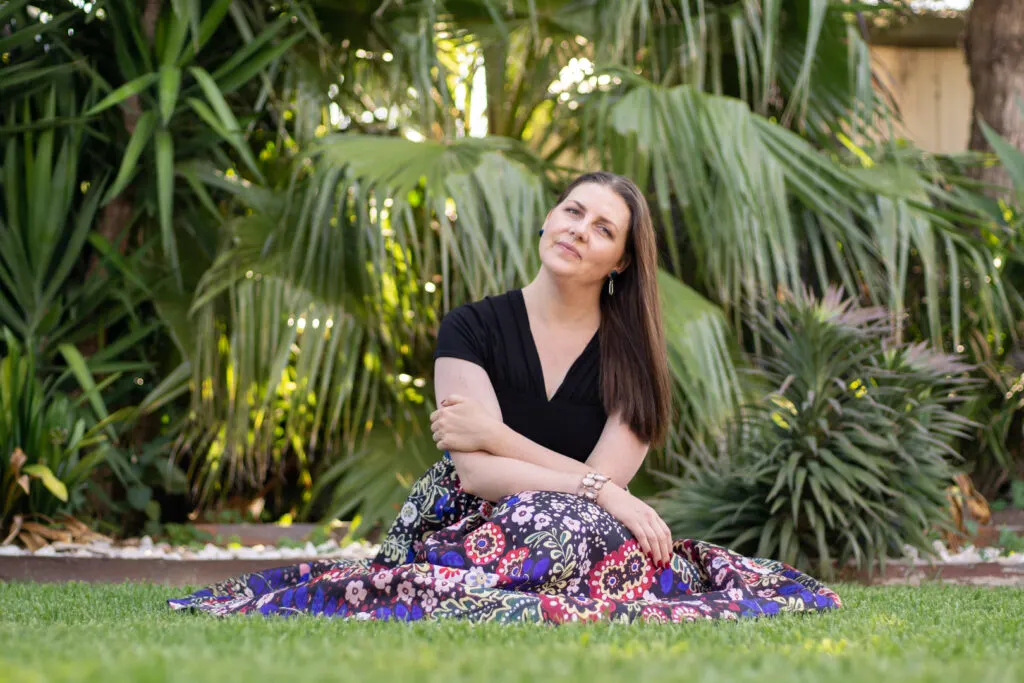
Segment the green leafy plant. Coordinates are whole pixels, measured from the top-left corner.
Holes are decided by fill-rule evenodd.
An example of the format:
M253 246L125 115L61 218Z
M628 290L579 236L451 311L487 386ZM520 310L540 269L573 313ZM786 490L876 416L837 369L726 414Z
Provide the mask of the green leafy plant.
M213 543L215 539L212 533L198 528L191 524L168 523L152 528L153 534L165 538L170 545L188 547L194 549L200 549L208 543Z
M972 439L964 442L960 447L975 486L984 497L994 502L1007 492L1007 485L1015 484L1015 478L1024 477L1024 352L998 353L980 330L974 330L968 340L973 358L978 359L975 375L985 381L985 388L963 407L961 413L979 425Z
M1010 491L1011 497L1011 504L1018 509L1024 510L1024 481L1020 480L1017 480L1011 483Z
M951 356L933 353L921 345L893 344L884 309L857 309L834 288L818 299L808 294L786 299L771 316L762 313L754 324L767 347L750 379L767 390L763 398L745 407L716 449L704 449L685 463L685 475L667 477L673 487L656 502L675 534L710 540L752 555L772 557L826 574L852 560L859 567L869 569L903 552L904 543L930 553L928 530L947 526L945 489L954 473L956 454L950 443L966 436L973 424L953 411L977 384L965 376L968 368Z
M1014 334L1001 334L986 327L974 329L967 340L968 346L979 367L980 374L988 380L989 388L968 405L965 414L980 424L978 436L973 443L964 444L964 454L972 469L971 475L980 492L990 499L1006 493L1007 485L1024 479L1024 348L1020 340L1024 328L1019 316ZM1024 216L1020 209L1024 202L1024 154L982 120L979 126L999 162L1006 170L1011 187L1000 188L1008 199L982 196L975 201L990 216L982 232L991 243L1000 244L994 253L1007 281L1024 282L1024 260L1020 255L1024 246ZM966 309L977 308L986 302L977 300L964 303ZM1015 99L1018 111L1024 115L1024 99ZM991 154L985 163L993 160Z
M144 311L149 291L139 274L142 260L152 252L141 239L129 255L113 244L125 240L133 225L128 215L118 226L112 242L94 229L101 222L100 201L108 185L104 176L85 174L89 134L80 116L95 98L91 91L82 96L66 84L45 83L17 107L7 108L9 128L4 131L0 200L0 328L5 332L0 348L10 366L5 397L8 447L0 452L6 471L4 514L81 510L86 487L98 499L105 497L103 486L89 479L104 463L124 482L131 481L130 457L113 446L134 413L130 406L111 414L111 407L129 406L149 367L143 344L157 327ZM127 499L137 500L134 490Z
M1009 553L1020 553L1024 552L1024 536L1009 528L1004 526L1000 530L996 545Z
M115 532L130 534L141 532L152 536L158 534L167 515L162 504L179 497L187 497L189 485L185 472L171 456L170 439L165 436L142 440L133 431L128 439L124 439L121 444L108 446L113 457L108 459L107 465L117 481L111 486L97 486L94 491L97 502L92 513Z
M86 505L86 493L92 474L111 456L108 429L126 414L122 410L98 421L90 410L80 407L87 395L83 394L77 401L62 393L53 390L53 382L44 382L37 378L32 358L25 354L8 331L4 339L8 353L0 361L0 505L0 528L7 527L14 515L51 517L58 513L72 513Z

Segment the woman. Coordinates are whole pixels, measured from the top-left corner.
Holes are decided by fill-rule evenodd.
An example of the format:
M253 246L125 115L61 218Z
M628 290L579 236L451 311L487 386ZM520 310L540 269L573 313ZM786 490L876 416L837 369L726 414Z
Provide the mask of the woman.
M577 178L548 214L540 234L541 271L528 286L456 308L442 320L435 355L435 391L439 407L431 416L433 437L444 456L419 479L372 562L328 561L308 563L234 578L169 604L212 612L309 613L365 619L461 618L479 621L687 621L702 618L731 618L840 607L839 597L816 580L776 561L746 558L710 543L672 539L667 525L652 508L626 489L652 444L663 438L670 412L670 387L656 283L656 241L647 204L636 185L622 177L598 171Z

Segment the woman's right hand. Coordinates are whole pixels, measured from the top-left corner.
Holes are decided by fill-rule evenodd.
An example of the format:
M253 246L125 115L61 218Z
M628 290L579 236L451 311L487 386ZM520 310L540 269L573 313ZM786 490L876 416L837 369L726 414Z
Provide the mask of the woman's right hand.
M655 510L646 503L622 488L609 481L602 488L596 502L629 529L642 548L652 559L657 567L667 567L673 555L671 531Z

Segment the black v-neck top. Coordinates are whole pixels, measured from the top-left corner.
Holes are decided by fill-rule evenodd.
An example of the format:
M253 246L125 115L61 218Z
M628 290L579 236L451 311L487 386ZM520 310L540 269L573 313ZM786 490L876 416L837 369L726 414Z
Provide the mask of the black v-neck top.
M541 363L530 327L522 291L517 289L457 307L444 316L440 326L434 358L449 357L467 360L483 367L490 379L499 402L504 423L517 432L537 443L576 460L586 461L597 442L607 419L600 397L600 359L598 335L594 336L581 354L570 367L562 383L548 401Z

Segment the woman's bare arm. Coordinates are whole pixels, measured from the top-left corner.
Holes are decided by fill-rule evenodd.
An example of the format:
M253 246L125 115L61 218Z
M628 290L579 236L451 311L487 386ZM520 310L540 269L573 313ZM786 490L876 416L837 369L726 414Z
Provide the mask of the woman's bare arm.
M595 470L604 474L621 487L625 488L639 469L648 451L648 444L641 442L617 414L609 417L598 441L586 462L580 462L543 446L504 425L497 429L495 436L488 445L488 453L542 466L582 474Z
M589 471L586 465L562 456L573 468L560 470L552 467L499 456L490 452L463 452L449 451L464 490L486 500L496 501L504 496L526 490L554 490L575 493L581 475ZM492 384L485 370L472 362L443 356L435 361L435 395L438 405L443 397L455 394L463 395L477 402L500 423L501 419L500 406Z
M485 452L457 453L449 451L455 465L463 490L482 499L494 502L505 496L529 490L540 491L558 491L566 493L576 493L582 478L580 474L554 470L530 463L495 455Z

